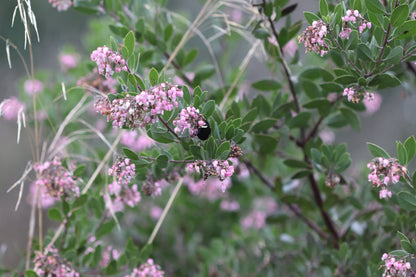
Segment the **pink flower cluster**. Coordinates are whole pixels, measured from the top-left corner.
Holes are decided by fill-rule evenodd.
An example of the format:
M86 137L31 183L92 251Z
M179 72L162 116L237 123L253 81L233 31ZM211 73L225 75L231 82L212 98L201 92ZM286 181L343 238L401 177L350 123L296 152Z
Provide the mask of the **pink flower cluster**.
M275 200L271 197L261 197L254 200L253 210L241 220L240 225L245 229L262 229L266 224L266 220L267 216L273 213L277 210L277 204Z
M146 263L142 264L139 268L135 268L131 274L129 275L124 276L126 277L163 277L164 275L164 271L162 271L160 266L154 263L153 259L148 259Z
M178 107L177 97L183 97L183 91L168 83L162 83L159 85L154 87L148 91L143 91L139 94L135 96L129 95L122 99L115 99L111 102L100 99L99 103L95 105L97 110L103 115L107 115L107 121L113 120L112 126L121 128L124 126L131 128L136 128L143 127L151 123L156 123L158 116L163 115L165 111L171 111L174 107Z
M144 191L147 196L150 196L154 198L154 197L159 196L162 194L162 189L168 186L170 184L164 179L163 179L156 181L151 177L148 177L148 178L144 183L142 187L142 191Z
M185 107L187 108L182 109L177 118L173 121L173 125L176 125L175 129L173 130L177 133L182 133L187 129L189 130L190 136L190 137L194 137L196 136L198 132L198 128L206 125L204 117L199 113L199 110L192 106Z
M38 177L34 185L40 187L40 192L48 194L50 196L42 196L41 194L41 199L48 199L51 197L58 201L63 197L69 199L74 197L78 197L80 193L79 188L77 185L77 178L73 176L72 172L63 166L60 158L56 157L55 156L54 160L36 164L34 165L34 169Z
M340 37L344 39L348 39L352 31L352 29L348 27L349 25L348 23L350 22L354 24L356 23L358 27L359 33L362 33L366 28L370 29L372 25L371 23L364 19L358 11L359 10L347 10L346 15L342 17L343 25L342 24L342 29L339 35Z
M407 276L412 277L416 276L416 273L412 271L411 266L411 264L404 259L397 259L391 255L386 253L385 252L382 256L382 260L385 264L380 267L381 268L385 268L382 276L385 277L394 277L394 276L398 277Z
M371 171L368 176L368 181L372 183L373 186L381 187L379 194L380 199L386 198L390 198L392 196L392 192L387 189L387 186L390 182L394 184L398 182L401 176L407 173L407 168L399 164L396 159L387 159L380 157L374 159L374 160L367 164L367 166Z
M196 161L193 163L188 164L188 169L190 172L194 171L200 173L202 170L204 180L207 180L209 176L213 176L217 177L221 182L221 189L224 193L227 187L223 182L226 178L232 176L234 172L234 167L229 164L228 160L212 160L210 161Z
M44 90L44 86L42 82L38 80L34 79L29 79L25 81L24 85L24 89L26 93L30 95L37 94L43 91Z
M121 55L115 51L106 46L102 46L104 47L99 47L93 51L90 57L92 61L95 61L97 65L99 74L104 75L107 79L111 77L115 72L118 73L122 71L128 71L125 59Z
M190 176L186 176L184 180L191 194L204 198L211 202L215 201L221 198L228 196L218 188L227 188L231 187L231 180L232 179L228 178L223 181L218 180L220 179L214 178L210 178L206 180L202 179L196 182Z
M56 7L58 11L65 11L69 9L72 6L73 2L72 0L49 0L49 4L50 2L55 9Z
M314 52L320 55L320 56L324 56L328 52L329 48L328 44L324 40L327 34L327 25L321 20L313 21L312 26L309 26L298 38L299 43L303 42L305 47L308 52Z
M138 152L144 151L144 150L153 146L155 142L145 134L141 134L136 130L127 130L123 132L120 143L127 146L132 150Z
M7 120L14 120L18 119L19 115L24 113L26 108L24 104L21 102L15 97L11 97L11 98L3 100L0 104L0 117L4 117Z
M109 245L102 251L101 258L99 262L99 263L100 268L105 268L111 261L112 260L118 260L120 256L119 252L110 245ZM85 251L84 250L84 255L95 252L97 247L103 243L101 240L96 240L96 236L91 236L87 239L86 243L87 247Z
M343 92L343 96L347 96L347 98L349 102L358 103L363 99L370 102L374 100L374 93L367 92L367 91L363 94L354 87L349 87L351 88L345 88Z
M34 265L34 270L39 277L47 277L51 276L62 277L80 277L79 273L75 271L75 270L72 266L72 264L67 261L59 256L58 251L55 247L52 246L47 249L48 250L47 255L39 251L35 251L35 257L33 261Z
M126 205L133 207L141 201L141 196L136 183L129 187L130 180L135 177L135 164L131 163L130 159L126 158L118 158L112 167L108 171L109 176L115 176L116 180L112 183L108 185L109 196L113 196L113 199L109 199L105 194L104 199L106 203L106 208L114 212L123 211Z

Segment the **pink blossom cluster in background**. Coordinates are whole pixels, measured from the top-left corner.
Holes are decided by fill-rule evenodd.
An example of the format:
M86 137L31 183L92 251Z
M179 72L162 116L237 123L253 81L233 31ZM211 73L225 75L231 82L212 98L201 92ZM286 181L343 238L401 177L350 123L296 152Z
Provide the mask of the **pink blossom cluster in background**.
M34 79L29 79L25 81L24 86L24 91L28 94L30 95L37 94L43 91L44 90L44 86L42 82L38 80Z
M69 9L72 5L72 0L49 0L49 3L51 3L53 7L57 9L59 11L65 11Z
M368 115L372 115L373 114L380 109L382 101L382 96L379 94L374 93L371 98L366 98L366 96L363 100L363 104L364 104L366 108L366 112Z
M51 276L62 277L80 277L79 273L75 271L75 270L72 266L72 264L67 261L59 256L58 251L55 247L52 246L47 249L47 255L39 251L35 251L35 257L33 261L34 265L34 270L39 277L47 277Z
M227 187L225 183L223 182L227 177L231 177L234 172L234 167L226 160L212 160L210 161L196 161L193 163L188 164L187 168L189 172L203 173L203 180L207 180L209 176L219 177L218 178L221 182L220 188L224 193Z
M164 276L164 272L162 271L160 266L154 263L153 259L148 259L146 263L142 264L139 268L135 268L131 274L129 275L124 276L126 277L162 277Z
M3 117L7 120L14 120L18 119L19 113L22 114L24 113L26 109L25 105L21 102L15 97L11 97L11 98L3 100L0 104L0 117Z
M174 128L175 133L182 133L187 129L189 130L190 136L191 138L196 136L198 132L198 128L206 125L204 118L199 112L199 110L192 106L189 106L183 109L182 109L177 118L173 121L173 125L176 125L175 130Z
M99 262L99 267L104 268L110 264L111 260L118 260L120 256L119 252L111 246L109 245L102 251L101 258ZM101 245L104 243L100 240L96 240L96 236L90 236L87 240L86 245L87 243L87 247L84 253L84 255L86 255L90 253L94 253L99 245Z
M212 202L218 199L226 196L221 188L227 188L231 187L231 180L232 179L228 178L223 181L218 180L220 179L214 178L209 178L206 180L202 179L196 182L189 176L185 176L184 183L187 184L189 190L191 194L204 198Z
M340 37L344 39L344 38L348 39L352 31L352 29L348 27L350 22L354 24L356 23L358 27L359 33L362 33L366 28L370 29L372 25L371 23L364 19L358 11L359 10L347 10L346 15L342 17L343 25L342 24L342 29L339 35Z
M367 164L367 166L371 171L368 176L368 181L372 183L373 186L381 187L379 194L380 199L386 198L390 198L392 196L392 192L387 189L388 184L391 183L395 184L399 181L400 177L405 175L407 171L406 167L399 164L396 159L387 159L380 157L374 159L374 160Z
M114 99L111 103L105 99L99 98L95 109L102 114L107 116L107 121L112 120L112 126L120 128L124 126L131 128L135 128L144 127L151 123L155 123L159 115L163 115L165 111L171 111L174 107L178 107L177 97L183 97L183 91L168 83L161 83L161 84L152 88L147 91L143 91L139 94L135 96L129 95L122 99Z
M41 199L46 199L48 205L50 202L50 197L58 201L63 197L70 199L79 196L80 192L77 183L77 178L73 176L72 172L63 166L61 161L59 157L55 157L52 161L48 161L43 163L38 163L34 165L34 169L37 174L38 178L35 183L35 187L39 187L41 194L48 194L45 196L41 195Z
M267 216L274 213L277 209L277 204L273 198L269 197L262 197L254 199L253 210L241 220L240 225L245 229L262 229L266 224L266 220Z
M386 253L385 252L382 256L382 260L385 264L380 267L383 268L384 266L384 271L382 275L383 277L406 276L412 276L412 277L416 276L416 274L412 271L411 266L411 264L404 259L397 259L391 255Z
M75 54L65 53L61 53L58 58L61 68L64 72L68 71L70 69L75 68L78 64L78 56Z
M137 184L133 184L130 188L129 184L131 179L135 177L135 164L131 163L130 159L119 157L113 165L108 171L109 176L115 176L116 180L112 183L108 185L108 189L109 195L113 197L111 199L106 195L104 195L104 199L106 204L106 208L114 212L123 211L126 205L133 207L141 201L141 197Z
M99 74L104 75L107 79L111 77L115 72L118 73L122 71L128 71L125 59L120 54L106 46L102 46L104 47L99 47L93 51L90 57L92 61L96 62L98 69Z
M317 21L313 21L312 26L309 26L298 38L299 43L304 43L307 52L314 52L322 56L328 53L329 47L324 40L327 34L327 25L321 20Z
M140 135L140 132L136 130L125 130L122 135L120 142L132 150L136 152L141 152L148 148L152 147L155 143L155 141L153 140L144 133Z
M162 194L162 190L166 187L170 185L169 184L165 179L158 180L156 181L151 178L148 178L144 183L142 187L142 191L144 191L147 196L150 196L154 198L154 197L159 196Z

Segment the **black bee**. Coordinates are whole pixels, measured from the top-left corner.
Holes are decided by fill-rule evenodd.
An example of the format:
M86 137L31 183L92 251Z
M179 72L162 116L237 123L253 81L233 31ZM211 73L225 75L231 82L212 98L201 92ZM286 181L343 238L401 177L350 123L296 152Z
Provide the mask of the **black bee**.
M208 124L207 120L203 119L203 121L206 123L203 125L198 127L197 137L201 140L207 140L209 137L211 133L211 129L209 123Z

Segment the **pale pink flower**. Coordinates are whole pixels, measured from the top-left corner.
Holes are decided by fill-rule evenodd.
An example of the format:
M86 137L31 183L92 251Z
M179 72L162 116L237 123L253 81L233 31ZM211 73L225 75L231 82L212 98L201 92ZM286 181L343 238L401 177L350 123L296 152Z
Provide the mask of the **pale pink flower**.
M240 209L240 205L237 201L233 200L227 200L225 199L221 201L220 208L225 211L238 211Z
M294 57L295 54L298 48L298 46L295 40L293 39L290 40L290 41L286 43L286 44L282 49L283 53L286 57L290 58Z
M25 81L24 85L24 89L26 93L30 95L37 94L43 91L44 90L44 86L42 82L38 80L34 79L29 79Z
M154 220L158 220L162 214L163 210L161 207L157 206L153 206L152 208L151 206L150 213L150 217Z
M49 3L51 3L53 7L57 9L59 11L65 11L69 9L72 5L72 0L49 0Z
M127 277L162 277L164 276L164 272L162 271L160 266L156 264L155 265L153 259L148 259L146 263L142 264L139 268L135 268L131 274L129 275L124 276Z
M331 131L328 129L323 129L323 130L319 132L319 136L324 144L332 144L335 140L335 133Z
M267 216L265 212L259 211L252 211L245 217L241 220L241 226L245 229L262 229L266 224L266 218Z
M378 94L373 94L373 97L364 98L363 102L366 108L366 113L370 115L375 113L381 106L382 100L382 96Z
M1 102L0 107L0 117L4 117L7 120L16 120L18 117L19 113L24 113L26 108L25 105L21 102L15 97L11 97L11 98L5 100Z
M63 53L59 55L59 62L62 70L66 72L68 70L77 66L78 62L78 56L75 54Z
M132 150L137 152L141 152L147 149L152 147L155 143L155 141L153 140L144 133L140 133L139 131L135 130L127 130L123 132L122 137L120 143L128 147Z

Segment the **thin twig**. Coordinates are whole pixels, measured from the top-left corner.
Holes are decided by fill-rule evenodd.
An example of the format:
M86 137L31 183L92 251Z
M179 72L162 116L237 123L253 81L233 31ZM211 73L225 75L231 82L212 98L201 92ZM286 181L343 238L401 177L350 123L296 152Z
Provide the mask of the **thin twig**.
M180 141L181 139L169 125L161 116L159 116L159 120L163 123L170 133L171 133Z
M152 244L154 239L158 232L173 202L183 182L183 178L184 177L180 178L176 186L169 199L167 204L162 213L156 225L151 234L147 243L148 245Z

